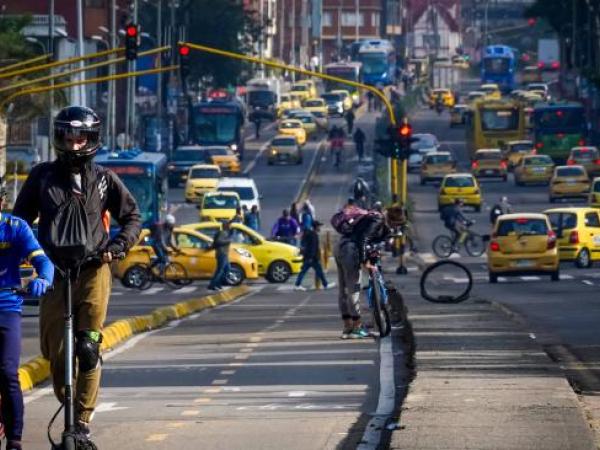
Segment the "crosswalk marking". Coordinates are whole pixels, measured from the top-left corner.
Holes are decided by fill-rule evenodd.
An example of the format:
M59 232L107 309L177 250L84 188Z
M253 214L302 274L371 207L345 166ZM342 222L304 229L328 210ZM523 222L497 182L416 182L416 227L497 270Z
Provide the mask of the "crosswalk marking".
M185 286L187 287L180 288L173 291L173 293L180 294L185 294L190 293L195 291L200 287L196 286Z
M158 286L156 287L152 287L147 290L143 291L142 290L142 295L154 295L164 290L164 287L162 286Z

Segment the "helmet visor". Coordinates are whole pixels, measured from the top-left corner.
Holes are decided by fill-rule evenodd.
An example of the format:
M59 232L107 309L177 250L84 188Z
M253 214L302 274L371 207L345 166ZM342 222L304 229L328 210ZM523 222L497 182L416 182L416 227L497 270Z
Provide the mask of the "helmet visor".
M90 127L78 127L74 126L70 123L59 123L54 124L54 145L57 150L64 152L72 152L76 155L85 155L96 150L100 143L100 134L99 125L95 125Z

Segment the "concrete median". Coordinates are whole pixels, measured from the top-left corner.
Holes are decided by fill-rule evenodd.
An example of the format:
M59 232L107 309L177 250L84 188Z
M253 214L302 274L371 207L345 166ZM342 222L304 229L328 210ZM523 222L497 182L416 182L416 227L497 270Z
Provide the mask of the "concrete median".
M174 320L180 319L189 315L230 302L250 292L250 288L246 285L232 288L220 293L199 298L187 300L173 305L155 309L150 314L121 319L114 322L104 328L103 333L102 352L108 351L136 334L159 328ZM48 361L40 355L21 365L19 369L19 377L22 390L27 391L50 377L50 366Z

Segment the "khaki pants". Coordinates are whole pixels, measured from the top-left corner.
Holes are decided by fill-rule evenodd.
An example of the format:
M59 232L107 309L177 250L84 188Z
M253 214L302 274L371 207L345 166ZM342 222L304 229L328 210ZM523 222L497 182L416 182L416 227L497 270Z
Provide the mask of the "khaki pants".
M64 358L64 301L66 284L64 278L57 272L53 289L42 299L40 309L40 324L41 350L44 357L50 361L52 377L55 394L59 401L64 402L65 363ZM76 281L72 282L72 292L74 327L74 333L87 330L101 331L105 322L112 281L110 265L104 264L99 267L90 267L82 270ZM101 370L99 365L97 368L88 372L78 374L75 366L74 394L76 419L86 422L90 421L96 404L100 382Z

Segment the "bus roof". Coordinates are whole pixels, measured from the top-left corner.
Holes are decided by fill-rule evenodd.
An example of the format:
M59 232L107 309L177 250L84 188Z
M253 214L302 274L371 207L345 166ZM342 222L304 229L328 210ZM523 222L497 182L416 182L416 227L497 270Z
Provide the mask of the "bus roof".
M109 166L120 165L128 165L132 163L147 165L154 165L158 166L167 162L167 158L164 153L146 152L138 150L131 150L127 151L114 152L104 151L99 151L94 160L97 164Z
M325 70L329 69L342 68L348 68L359 69L362 65L362 63L355 61L350 61L348 62L336 62L325 65Z

